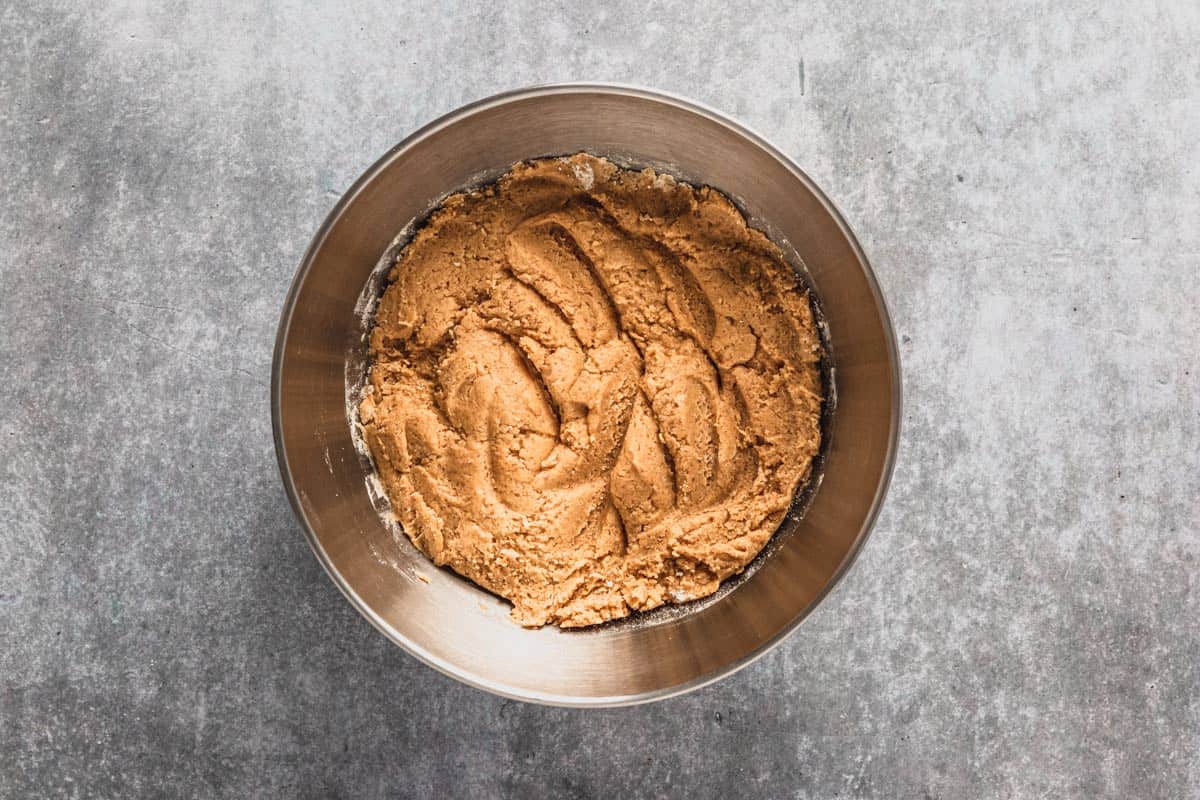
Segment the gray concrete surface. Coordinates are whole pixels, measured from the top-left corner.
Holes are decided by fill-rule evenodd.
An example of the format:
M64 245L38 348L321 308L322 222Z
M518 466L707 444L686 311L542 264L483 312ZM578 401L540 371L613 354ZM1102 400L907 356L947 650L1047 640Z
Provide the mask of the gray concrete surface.
M1200 796L1200 289L1200 5L1178 4L873 4L521 4L65 3L0 2L0 797L704 797L883 798ZM453 683L391 646L345 603L310 555L277 478L269 424L268 373L278 308L308 239L339 194L370 162L413 128L465 102L508 87L573 79L628 81L686 94L740 117L798 160L840 205L873 260L903 339L905 407L902 455L886 510L860 562L817 614L773 653L734 677L689 696L637 709L586 712L517 705Z

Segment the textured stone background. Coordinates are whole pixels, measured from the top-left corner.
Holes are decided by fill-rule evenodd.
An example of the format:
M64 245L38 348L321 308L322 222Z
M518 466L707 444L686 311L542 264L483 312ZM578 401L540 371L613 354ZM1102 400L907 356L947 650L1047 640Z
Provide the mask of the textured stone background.
M460 797L1200 797L1200 144L1200 7L1195 2L911 5L678 3L355 5L290 2L0 4L0 784L0 796ZM268 373L278 308L306 243L341 191L375 158L418 125L469 100L518 85L565 80L629 81L689 95L743 119L793 156L840 205L874 263L903 341L905 411L902 456L884 514L857 567L803 628L763 660L715 687L648 707L590 713L502 701L439 676L387 642L345 603L310 554L278 481L269 425Z

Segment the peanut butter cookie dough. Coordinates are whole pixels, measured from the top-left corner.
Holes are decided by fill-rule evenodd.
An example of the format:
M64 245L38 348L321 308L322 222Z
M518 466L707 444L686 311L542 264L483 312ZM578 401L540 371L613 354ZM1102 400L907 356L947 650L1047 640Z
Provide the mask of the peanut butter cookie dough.
M512 619L523 625L585 626L713 593L722 580L742 570L769 540L808 474L820 442L821 346L807 295L775 244L749 226L726 196L652 172L623 170L602 159L580 154L519 164L496 184L448 198L402 251L378 308L370 343L372 367L359 411L370 451L405 533L432 559L513 602Z

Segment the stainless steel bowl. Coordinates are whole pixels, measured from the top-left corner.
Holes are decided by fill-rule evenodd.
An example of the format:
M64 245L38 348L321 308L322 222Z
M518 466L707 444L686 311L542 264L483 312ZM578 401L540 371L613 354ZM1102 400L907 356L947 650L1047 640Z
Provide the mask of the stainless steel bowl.
M523 700L578 706L618 705L649 701L688 691L731 673L762 654L796 627L841 578L862 545L882 503L896 453L900 400L898 355L885 304L863 253L839 213L807 176L764 140L713 111L674 97L637 89L604 85L562 85L516 91L473 103L424 127L386 154L351 187L318 231L297 273L282 312L273 364L272 409L277 453L285 487L317 557L353 605L388 637L424 662L471 685ZM496 177L520 160L582 150L668 171L691 182L712 185L736 199L751 220L805 266L827 321L836 408L826 419L823 477L805 513L789 515L761 558L715 597L584 631L525 630L508 621L506 604L450 572L437 569L379 514L368 481L372 467L355 447L347 407L366 357L360 297L397 233L445 194Z

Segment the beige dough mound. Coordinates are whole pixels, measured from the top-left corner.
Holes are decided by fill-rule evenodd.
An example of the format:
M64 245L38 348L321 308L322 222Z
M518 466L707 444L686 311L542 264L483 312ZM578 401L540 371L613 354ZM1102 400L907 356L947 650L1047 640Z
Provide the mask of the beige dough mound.
M659 606L704 597L752 561L779 525L820 446L821 348L808 298L776 245L750 227L725 195L648 171L628 171L586 154L520 164L494 185L448 198L402 252L390 275L371 336L369 383L359 409L373 459L405 532L430 558L513 602L512 619L523 625L587 626Z

